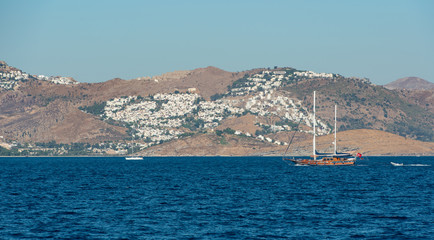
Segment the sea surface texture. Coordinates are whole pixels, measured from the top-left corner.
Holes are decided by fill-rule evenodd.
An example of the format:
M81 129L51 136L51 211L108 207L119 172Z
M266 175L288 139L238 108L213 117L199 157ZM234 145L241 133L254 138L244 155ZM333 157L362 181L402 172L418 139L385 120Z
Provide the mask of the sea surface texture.
M143 161L126 161L122 158L0 158L0 239L46 239L50 238L89 239L324 239L433 239L434 233L433 171L434 157L372 157L357 162L356 166L344 166L302 167L287 163L276 157L157 157L147 158ZM389 162L404 163L404 166L393 166Z

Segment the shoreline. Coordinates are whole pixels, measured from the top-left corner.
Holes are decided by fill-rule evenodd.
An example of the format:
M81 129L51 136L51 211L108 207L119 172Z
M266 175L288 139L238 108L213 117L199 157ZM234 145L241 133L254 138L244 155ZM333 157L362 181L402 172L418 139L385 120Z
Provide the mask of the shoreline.
M148 155L138 155L147 158L158 158L162 157L165 158L188 157L199 158L214 157L218 157L225 158L230 157L235 158L240 157L283 157L283 155L152 155L146 156ZM0 156L0 158L81 158L79 157L88 158L124 158L130 155L121 155L123 156L115 155L103 155L99 156L87 155L70 155L68 156ZM434 154L432 155L412 154L414 155L363 155L362 158L365 157L434 157ZM288 158L297 157L307 157L300 154L300 156L287 156Z

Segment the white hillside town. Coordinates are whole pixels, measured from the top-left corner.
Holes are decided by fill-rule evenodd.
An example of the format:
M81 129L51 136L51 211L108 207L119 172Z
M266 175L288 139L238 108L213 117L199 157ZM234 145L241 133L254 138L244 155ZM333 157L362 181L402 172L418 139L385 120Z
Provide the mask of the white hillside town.
M43 75L31 75L20 70L19 69L11 68L4 62L0 60L0 88L7 90L11 90L15 87L19 86L20 81L27 81L31 79L31 78L43 81L46 81L58 84L68 85L73 84L78 84L80 83L69 77L53 76L48 77ZM6 71L5 69L11 69Z
M104 113L100 115L103 119L123 122L132 129L132 138L139 139L136 143L140 149L182 137L193 132L208 131L214 131L221 121L229 117L241 116L249 113L257 116L266 118L272 116L280 118L282 121L294 124L300 122L312 129L313 114L305 108L300 100L288 98L283 92L278 90L283 81L289 81L294 74L289 74L285 71L262 71L262 72L235 82L228 92L223 98L212 101L206 101L199 94L192 90L184 93L161 93L146 97L136 96L126 96L109 100L105 104ZM239 129L233 129L236 135L243 135L279 145L285 145L288 143L250 132L244 132ZM271 133L294 130L289 124L272 125L258 121L257 125ZM328 134L331 130L325 123L318 119L316 121L318 135ZM316 74L309 72L308 77L328 77L330 74Z
M30 75L19 70L11 70L13 71L3 72L0 71L0 88L2 88L8 90L12 89L16 86L18 86L19 81L25 81L29 79Z
M57 84L69 85L70 84L78 84L80 83L74 80L70 77L52 76L48 77L43 75L38 75L37 78L39 80L48 81Z
M333 74L331 73L316 73L312 71L306 71L304 72L294 72L294 75L299 76L310 78L317 78L315 77L324 78L333 78Z

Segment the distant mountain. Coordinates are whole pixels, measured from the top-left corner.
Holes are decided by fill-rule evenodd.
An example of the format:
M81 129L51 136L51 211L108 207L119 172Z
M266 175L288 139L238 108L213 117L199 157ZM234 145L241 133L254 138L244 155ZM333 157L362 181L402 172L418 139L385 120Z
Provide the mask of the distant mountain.
M417 90L426 90L433 89L434 87L434 83L432 83L428 81L421 78L415 77L404 77L406 78L401 78L388 84L384 85L385 88L390 89L398 89Z
M430 91L393 91L370 83L367 79L349 78L336 74L298 70L289 67L272 69L261 68L240 72L229 72L213 67L167 73L160 76L138 78L129 80L115 79L99 83L80 83L66 77L49 77L29 74L0 62L0 143L9 144L13 150L14 144L34 152L35 146L40 146L39 152L48 151L52 154L120 154L131 153L130 145L135 145L134 150L140 150L142 155L281 155L288 144L288 136L297 130L298 142L302 154L308 153L311 144L312 92L317 90L317 134L325 137L333 131L334 105L338 105L338 128L340 134L352 139L361 139L361 143L343 144L341 150L356 150L365 140L359 136L378 140L381 134L363 134L364 128L392 133L383 149L369 150L370 154L410 154L413 149L415 154L434 154L433 143L411 142L417 145L426 146L425 150L409 148L404 153L401 147L390 147L400 139L419 140L434 143L434 100ZM328 145L332 141L326 140L324 146Z

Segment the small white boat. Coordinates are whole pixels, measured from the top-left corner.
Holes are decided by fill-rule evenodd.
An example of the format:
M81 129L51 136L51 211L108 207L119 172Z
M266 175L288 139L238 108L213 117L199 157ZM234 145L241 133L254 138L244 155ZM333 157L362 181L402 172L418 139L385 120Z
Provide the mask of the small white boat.
M402 166L405 164L401 163L389 162L394 166Z
M129 156L125 157L125 160L143 160L143 157L139 156Z
M127 156L126 155L125 160L144 160L142 156L138 156L136 155L134 156ZM134 153L134 142L132 145L131 153Z

